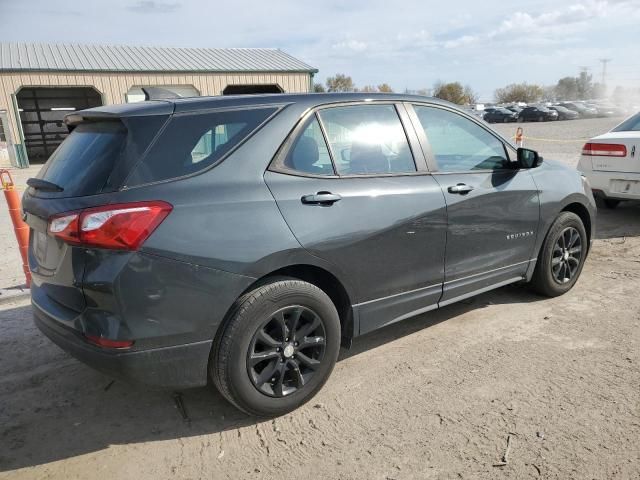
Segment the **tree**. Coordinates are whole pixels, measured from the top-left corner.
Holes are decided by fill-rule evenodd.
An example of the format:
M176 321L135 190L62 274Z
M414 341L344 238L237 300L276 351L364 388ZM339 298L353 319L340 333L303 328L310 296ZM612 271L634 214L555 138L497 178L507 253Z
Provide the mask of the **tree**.
M506 103L517 102L534 103L540 100L544 94L544 90L541 86L533 84L522 83L520 84L510 84L505 87L497 89L494 94L495 100L498 103Z
M438 82L434 85L433 94L434 97L449 101L460 105L476 103L477 99L477 96L470 86L464 86L458 82L442 83L444 82Z
M378 91L384 93L393 93L393 89L386 83L383 83L377 86Z
M315 83L313 86L313 92L317 93L321 93L326 91L325 87L320 83Z
M375 86L370 85L366 85L359 90L360 92L369 93L377 92L378 91Z
M351 92L355 91L355 86L351 77L344 74L337 73L334 77L327 78L326 84L328 92Z
M578 89L577 82L575 77L564 77L559 80L555 88L555 94L558 99L563 100L576 100L578 97Z

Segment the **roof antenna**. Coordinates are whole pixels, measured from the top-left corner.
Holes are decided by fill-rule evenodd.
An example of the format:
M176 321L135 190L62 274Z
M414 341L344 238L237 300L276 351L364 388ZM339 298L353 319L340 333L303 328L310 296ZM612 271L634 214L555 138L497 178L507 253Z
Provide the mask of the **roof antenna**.
M169 99L178 98L182 97L176 93L166 89L157 87L140 87L145 96L145 101L152 100Z

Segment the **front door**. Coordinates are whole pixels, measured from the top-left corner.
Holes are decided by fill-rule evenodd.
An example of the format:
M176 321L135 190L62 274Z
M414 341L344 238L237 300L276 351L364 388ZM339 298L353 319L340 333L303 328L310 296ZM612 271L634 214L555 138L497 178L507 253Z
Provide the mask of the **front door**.
M401 113L395 105L370 103L326 108L309 116L289 141L290 148L281 155L264 177L287 223L302 246L312 254L331 263L356 292L355 311L359 319L359 334L403 318L412 312L423 311L436 306L442 291L446 221L444 198L439 185L427 172L421 152L415 146L417 165L400 118Z
M529 171L516 168L510 157L516 153L487 128L473 120L452 110L431 106L414 105L414 117L422 128L428 156L437 171L434 175L441 187L446 200L448 219L444 288L440 305L448 304L497 285L511 283L523 278L531 260L536 257L533 249L539 226L539 206L538 191Z

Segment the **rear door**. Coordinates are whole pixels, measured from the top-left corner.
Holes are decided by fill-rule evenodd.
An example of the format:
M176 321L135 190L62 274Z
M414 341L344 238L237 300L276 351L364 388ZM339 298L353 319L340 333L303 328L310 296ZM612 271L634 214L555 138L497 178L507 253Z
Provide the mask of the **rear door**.
M444 199L440 187L426 170L426 165L414 131L404 129L410 123L403 106L390 103L370 103L333 106L311 113L302 121L265 175L265 180L270 188L287 223L302 246L314 255L330 262L343 279L348 282L357 295L356 313L360 319L360 334L408 316L411 312L423 311L436 306L442 290L446 220Z
M479 123L455 111L439 106L414 105L410 115L422 133L421 138L427 152L427 158L446 199L448 219L445 266L445 281L440 305L445 305L499 284L510 283L524 277L534 253L533 249L539 226L539 203L537 187L528 171L515 169L504 142Z

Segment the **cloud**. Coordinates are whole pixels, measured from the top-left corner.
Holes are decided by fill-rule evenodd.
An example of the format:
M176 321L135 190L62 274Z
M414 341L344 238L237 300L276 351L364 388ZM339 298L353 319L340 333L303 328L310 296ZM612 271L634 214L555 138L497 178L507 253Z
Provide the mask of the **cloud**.
M367 50L368 46L367 42L357 40L353 39L349 39L332 44L331 49L350 52L354 52L358 53Z
M138 0L137 2L127 7L128 10L138 13L167 13L172 12L178 9L180 5L177 3L171 3L152 0Z

